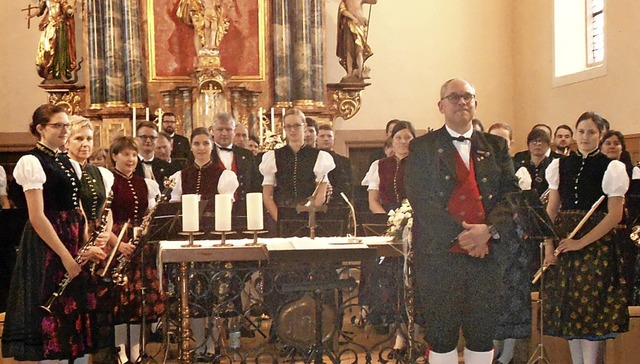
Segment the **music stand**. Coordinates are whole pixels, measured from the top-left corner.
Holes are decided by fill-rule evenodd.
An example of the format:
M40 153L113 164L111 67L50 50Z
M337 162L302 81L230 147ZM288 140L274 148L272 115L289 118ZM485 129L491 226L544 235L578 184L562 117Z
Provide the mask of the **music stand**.
M344 236L349 217L349 207L335 207L329 206L326 212L317 212L316 219L317 226L316 229L317 236L323 237L340 236ZM295 236L302 237L309 235L308 218L308 213L304 212L298 213L295 208L287 207L278 207L278 232L280 237L291 237Z
M181 202L170 202L158 204L151 225L149 229L148 240L152 241L167 240L174 240L179 239L178 232L181 231Z
M539 308L539 332L540 340L535 351L530 358L527 364L540 363L545 363L549 364L549 360L545 357L544 346L544 334L543 295L544 271L544 252L545 240L550 238L559 239L561 235L556 229L544 206L540 200L540 197L535 189L508 194L506 198L516 214L516 223L521 226L527 236L532 239L541 240L539 247L540 269Z

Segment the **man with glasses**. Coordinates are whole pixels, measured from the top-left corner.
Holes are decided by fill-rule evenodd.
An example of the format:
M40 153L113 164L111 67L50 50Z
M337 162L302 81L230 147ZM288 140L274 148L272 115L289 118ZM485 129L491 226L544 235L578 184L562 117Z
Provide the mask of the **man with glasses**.
M176 118L175 114L171 112L167 112L162 115L162 131L166 133L171 137L172 143L172 147L171 158L178 159L184 163L193 159L191 152L189 140L185 136L177 134L175 130L176 124Z
M157 181L159 185L163 184L164 178L170 176L170 165L165 161L155 157L155 150L158 137L158 131L155 122L145 121L137 124L136 137L136 141L138 144L138 152L139 162L134 173L142 177Z
M513 159L515 165L525 165L531 163L531 155L528 148L525 150L521 151L514 154ZM540 123L535 125L531 128L531 131L538 129L544 131L548 136L550 141L552 134L552 130L549 125ZM553 158L551 149L549 143L545 151L545 156Z
M547 190L548 186L545 176L545 172L553 158L546 155L547 150L549 150L550 142L550 138L546 131L539 129L532 129L527 137L527 142L529 157L527 160L523 161L518 160L514 161L515 170L519 171L516 175L520 176L526 171L529 175L531 179L531 188L536 190L539 196L541 195Z
M497 257L501 248L500 237L510 229L513 214L506 201L505 194L519 191L506 141L501 137L476 131L471 127L477 104L474 87L467 81L456 78L443 83L438 107L445 120L444 127L412 140L406 168L405 184L408 198L414 210L413 238L416 293L416 314L425 321L425 339L431 346L428 360L432 364L458 364L457 346L459 333L461 328L466 341L464 356L466 364L491 364L493 359L493 339L501 305L496 295L501 286L501 272Z

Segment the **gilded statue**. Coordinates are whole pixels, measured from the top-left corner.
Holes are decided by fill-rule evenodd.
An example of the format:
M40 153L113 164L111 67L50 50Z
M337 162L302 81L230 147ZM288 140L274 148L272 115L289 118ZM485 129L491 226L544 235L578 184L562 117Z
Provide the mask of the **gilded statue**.
M221 0L180 0L176 14L185 24L193 26L195 31L194 38L194 43L196 51L198 55L219 55L218 49L222 39L228 30L229 22L224 13L223 5Z
M40 39L36 61L38 75L46 82L76 83L77 79L77 72L80 66L76 61L75 26L74 14L75 10L75 0L40 0L38 6L38 13L30 14L29 17L42 16L39 27L42 32Z
M338 21L337 52L340 62L347 72L347 76L343 77L342 82L361 82L368 77L369 68L364 66L365 61L373 54L371 48L367 42L368 30L368 18L364 15L363 4L376 4L378 0L342 0L339 6Z

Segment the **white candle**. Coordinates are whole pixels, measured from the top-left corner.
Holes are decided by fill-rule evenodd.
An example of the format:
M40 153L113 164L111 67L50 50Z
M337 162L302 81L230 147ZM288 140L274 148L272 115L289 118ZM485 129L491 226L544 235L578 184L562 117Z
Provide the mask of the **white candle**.
M147 121L151 120L149 118L149 108L147 107L145 111L145 120Z
M215 230L220 232L225 231L231 231L231 223L232 201L232 194L217 194L215 197Z
M274 111L275 111L273 107L271 109L271 130L275 135L275 122Z
M182 196L182 211L183 217L182 219L183 231L188 232L194 232L199 231L199 195L193 194L186 194Z
M134 139L136 136L137 120L136 111L136 107L133 107L132 116L132 135Z
M285 108L282 108L282 121L281 119L282 127L282 139L284 140L286 138L285 127ZM305 119L304 121L303 119L303 123L306 123Z
M259 133L259 139L261 144L262 144L263 138L263 125L262 121L263 115L263 110L261 106L259 109L258 115Z
M246 197L247 219L247 230L263 230L264 227L263 222L263 208L262 193L255 192L253 193L247 193Z

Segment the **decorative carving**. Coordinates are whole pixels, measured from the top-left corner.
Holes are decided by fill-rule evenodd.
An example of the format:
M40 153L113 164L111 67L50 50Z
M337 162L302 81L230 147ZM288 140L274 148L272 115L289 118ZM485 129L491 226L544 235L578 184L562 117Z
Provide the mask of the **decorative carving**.
M361 104L361 92L371 83L338 83L336 84L328 84L327 87L331 94L331 100L329 109L334 121L338 116L346 120L351 118L360 110Z
M40 84L39 87L43 88L48 94L48 101L49 103L63 107L69 115L76 114L84 114L84 107L85 87L81 85L59 84Z

